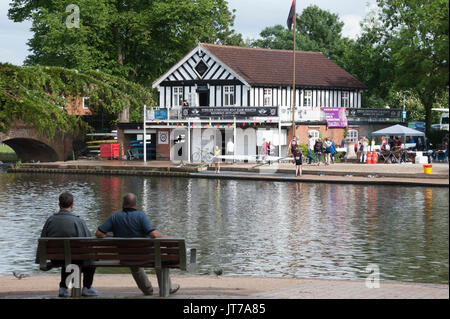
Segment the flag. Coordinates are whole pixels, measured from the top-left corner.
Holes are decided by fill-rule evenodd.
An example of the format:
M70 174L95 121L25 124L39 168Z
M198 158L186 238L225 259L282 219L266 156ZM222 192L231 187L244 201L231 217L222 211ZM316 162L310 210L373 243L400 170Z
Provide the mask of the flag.
M287 21L287 26L290 31L292 28L292 24L294 23L295 15L295 0L293 0L290 10L289 15Z

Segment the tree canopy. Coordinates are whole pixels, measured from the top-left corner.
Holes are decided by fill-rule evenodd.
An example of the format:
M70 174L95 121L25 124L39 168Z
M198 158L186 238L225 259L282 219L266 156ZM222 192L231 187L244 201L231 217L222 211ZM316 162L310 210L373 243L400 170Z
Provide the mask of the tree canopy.
M342 29L344 24L337 15L313 5L306 8L297 18L297 32L296 49L306 51L320 51L327 56L334 54L339 42L342 38ZM293 50L293 32L281 25L276 25L265 29L260 32L261 39L255 40L251 42L251 46L263 48Z
M363 93L363 105L367 107L382 107L389 106L397 108L405 107L408 112L408 120L426 120L428 133L430 131L433 116L431 107L448 107L448 68L449 46L448 36L449 24L449 11L448 2L444 0L378 0L378 8L369 12L361 24L361 34L354 40L342 36L343 24L337 15L314 6L307 7L297 18L297 49L307 51L320 51L367 85L369 89ZM293 33L281 24L263 29L258 40L251 41L250 45L256 47L293 50Z
M448 96L449 82L449 3L445 0L378 0L379 5L382 10L381 19L383 23L382 36L384 45L390 53L391 63L394 68L394 85L399 90L409 90L418 97L425 109L425 116L428 133L431 129L432 119L431 109L443 97Z
M70 0L53 1L49 0L12 0L8 14L11 20L18 22L28 19L32 21L33 36L28 43L31 53L25 61L26 65L42 65L59 66L83 71L98 69L145 85L149 84L176 62L199 42L230 44L242 44L242 37L233 30L234 13L229 10L225 0L179 0L175 1L157 0L76 0L79 11L79 27L68 28L65 21L74 13L65 9L74 2Z
M90 71L80 72L76 70L58 67L42 66L21 67L8 64L0 64L0 132L8 132L15 120L20 120L34 127L37 131L50 137L55 135L56 131L62 132L88 130L89 128L86 122L82 121L80 116L67 114L65 108L69 98L80 96L88 96L90 109L95 113L100 111L111 114L118 114L124 107L129 108L131 120L139 121L141 117L143 104L152 105L152 94L144 87L121 78L97 71Z

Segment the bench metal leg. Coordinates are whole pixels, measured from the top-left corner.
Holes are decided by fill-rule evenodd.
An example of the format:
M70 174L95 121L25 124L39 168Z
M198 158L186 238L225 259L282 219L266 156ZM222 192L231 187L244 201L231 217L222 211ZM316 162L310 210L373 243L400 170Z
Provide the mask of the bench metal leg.
M159 296L162 297L168 297L170 293L171 285L171 283L169 275L169 268L162 268L160 269L156 269L157 278L158 280L159 292Z

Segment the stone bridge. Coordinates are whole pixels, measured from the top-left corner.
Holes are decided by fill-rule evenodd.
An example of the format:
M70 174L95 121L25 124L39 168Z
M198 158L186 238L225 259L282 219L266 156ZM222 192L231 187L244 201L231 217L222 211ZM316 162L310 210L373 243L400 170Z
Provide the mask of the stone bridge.
M73 148L73 136L70 132L62 136L59 132L51 138L38 134L35 129L17 120L7 134L0 133L0 141L13 149L22 161L37 161L44 162L63 161L72 156Z

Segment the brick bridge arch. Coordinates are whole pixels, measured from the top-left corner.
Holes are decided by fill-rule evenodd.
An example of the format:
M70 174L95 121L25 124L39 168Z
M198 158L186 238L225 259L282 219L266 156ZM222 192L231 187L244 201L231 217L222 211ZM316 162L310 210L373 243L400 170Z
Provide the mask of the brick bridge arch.
M73 139L72 134L68 133L64 137L58 133L51 139L45 136L38 134L35 129L17 120L7 134L0 133L0 141L12 148L16 153L19 158L23 161L37 161L44 162L63 161L68 159L72 154L73 147L72 146Z

